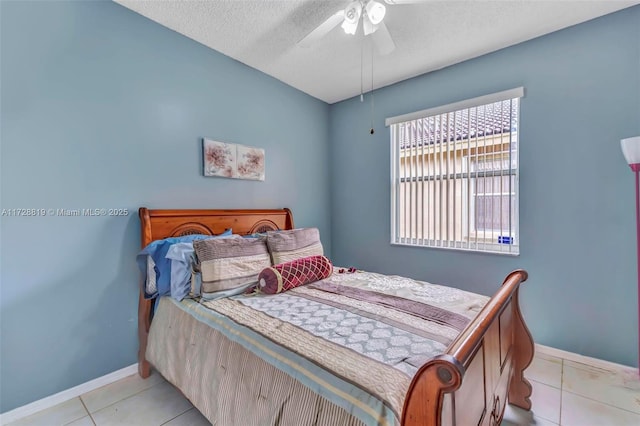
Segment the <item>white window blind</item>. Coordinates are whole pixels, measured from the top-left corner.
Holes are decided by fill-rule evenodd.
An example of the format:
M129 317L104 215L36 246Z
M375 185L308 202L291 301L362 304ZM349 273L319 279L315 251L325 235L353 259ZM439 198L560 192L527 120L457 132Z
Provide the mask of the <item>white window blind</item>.
M391 126L391 243L396 244L511 254L519 255L518 214L518 154L519 98L525 94L523 88L519 88L388 119L386 123Z

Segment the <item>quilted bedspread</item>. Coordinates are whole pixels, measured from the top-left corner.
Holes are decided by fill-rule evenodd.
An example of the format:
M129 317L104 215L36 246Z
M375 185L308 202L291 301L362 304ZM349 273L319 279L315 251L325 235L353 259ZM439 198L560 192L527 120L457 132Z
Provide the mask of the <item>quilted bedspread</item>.
M348 274L335 273L327 279L274 295L245 295L199 303L192 301L176 302L167 298L162 299L151 329L147 357L166 378L179 387L212 423L224 425L259 424L301 425L308 424L399 425L405 395L415 372L428 359L443 352L489 299L484 296L396 276L388 276L366 272ZM296 405L296 410L285 410L286 405Z

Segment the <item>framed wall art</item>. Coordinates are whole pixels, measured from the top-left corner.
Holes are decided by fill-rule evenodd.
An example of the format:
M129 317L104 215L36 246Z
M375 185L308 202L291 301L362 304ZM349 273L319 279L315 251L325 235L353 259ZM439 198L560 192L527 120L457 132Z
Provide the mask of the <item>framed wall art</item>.
M242 145L211 140L205 138L203 141L203 150L204 176L212 176L263 181L265 180L265 150L260 148Z

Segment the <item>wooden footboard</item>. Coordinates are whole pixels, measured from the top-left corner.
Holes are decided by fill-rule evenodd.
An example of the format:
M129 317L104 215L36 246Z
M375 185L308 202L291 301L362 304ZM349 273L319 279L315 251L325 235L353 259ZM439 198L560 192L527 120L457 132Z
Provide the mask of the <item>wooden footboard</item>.
M402 426L477 425L500 425L507 402L528 410L531 406L530 396L533 389L522 373L532 361L534 350L533 339L523 320L518 301L519 284L527 279L527 273L520 269L508 275L500 289L477 316L450 346L446 353L427 362L414 377L405 401L402 419Z

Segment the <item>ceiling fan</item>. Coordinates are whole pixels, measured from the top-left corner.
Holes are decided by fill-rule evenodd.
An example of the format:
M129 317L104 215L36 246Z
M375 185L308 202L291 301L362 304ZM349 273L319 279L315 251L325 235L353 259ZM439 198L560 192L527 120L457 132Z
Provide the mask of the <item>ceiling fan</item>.
M356 0L350 2L345 9L337 11L297 43L302 47L309 47L326 35L341 23L345 33L355 35L358 28L360 20L362 20L363 26L363 32L365 36L376 33L376 35L373 40L380 54L384 55L389 53L395 49L395 44L383 20L386 13L386 6L379 1L375 0ZM384 0L384 3L389 5L422 3L430 0Z

